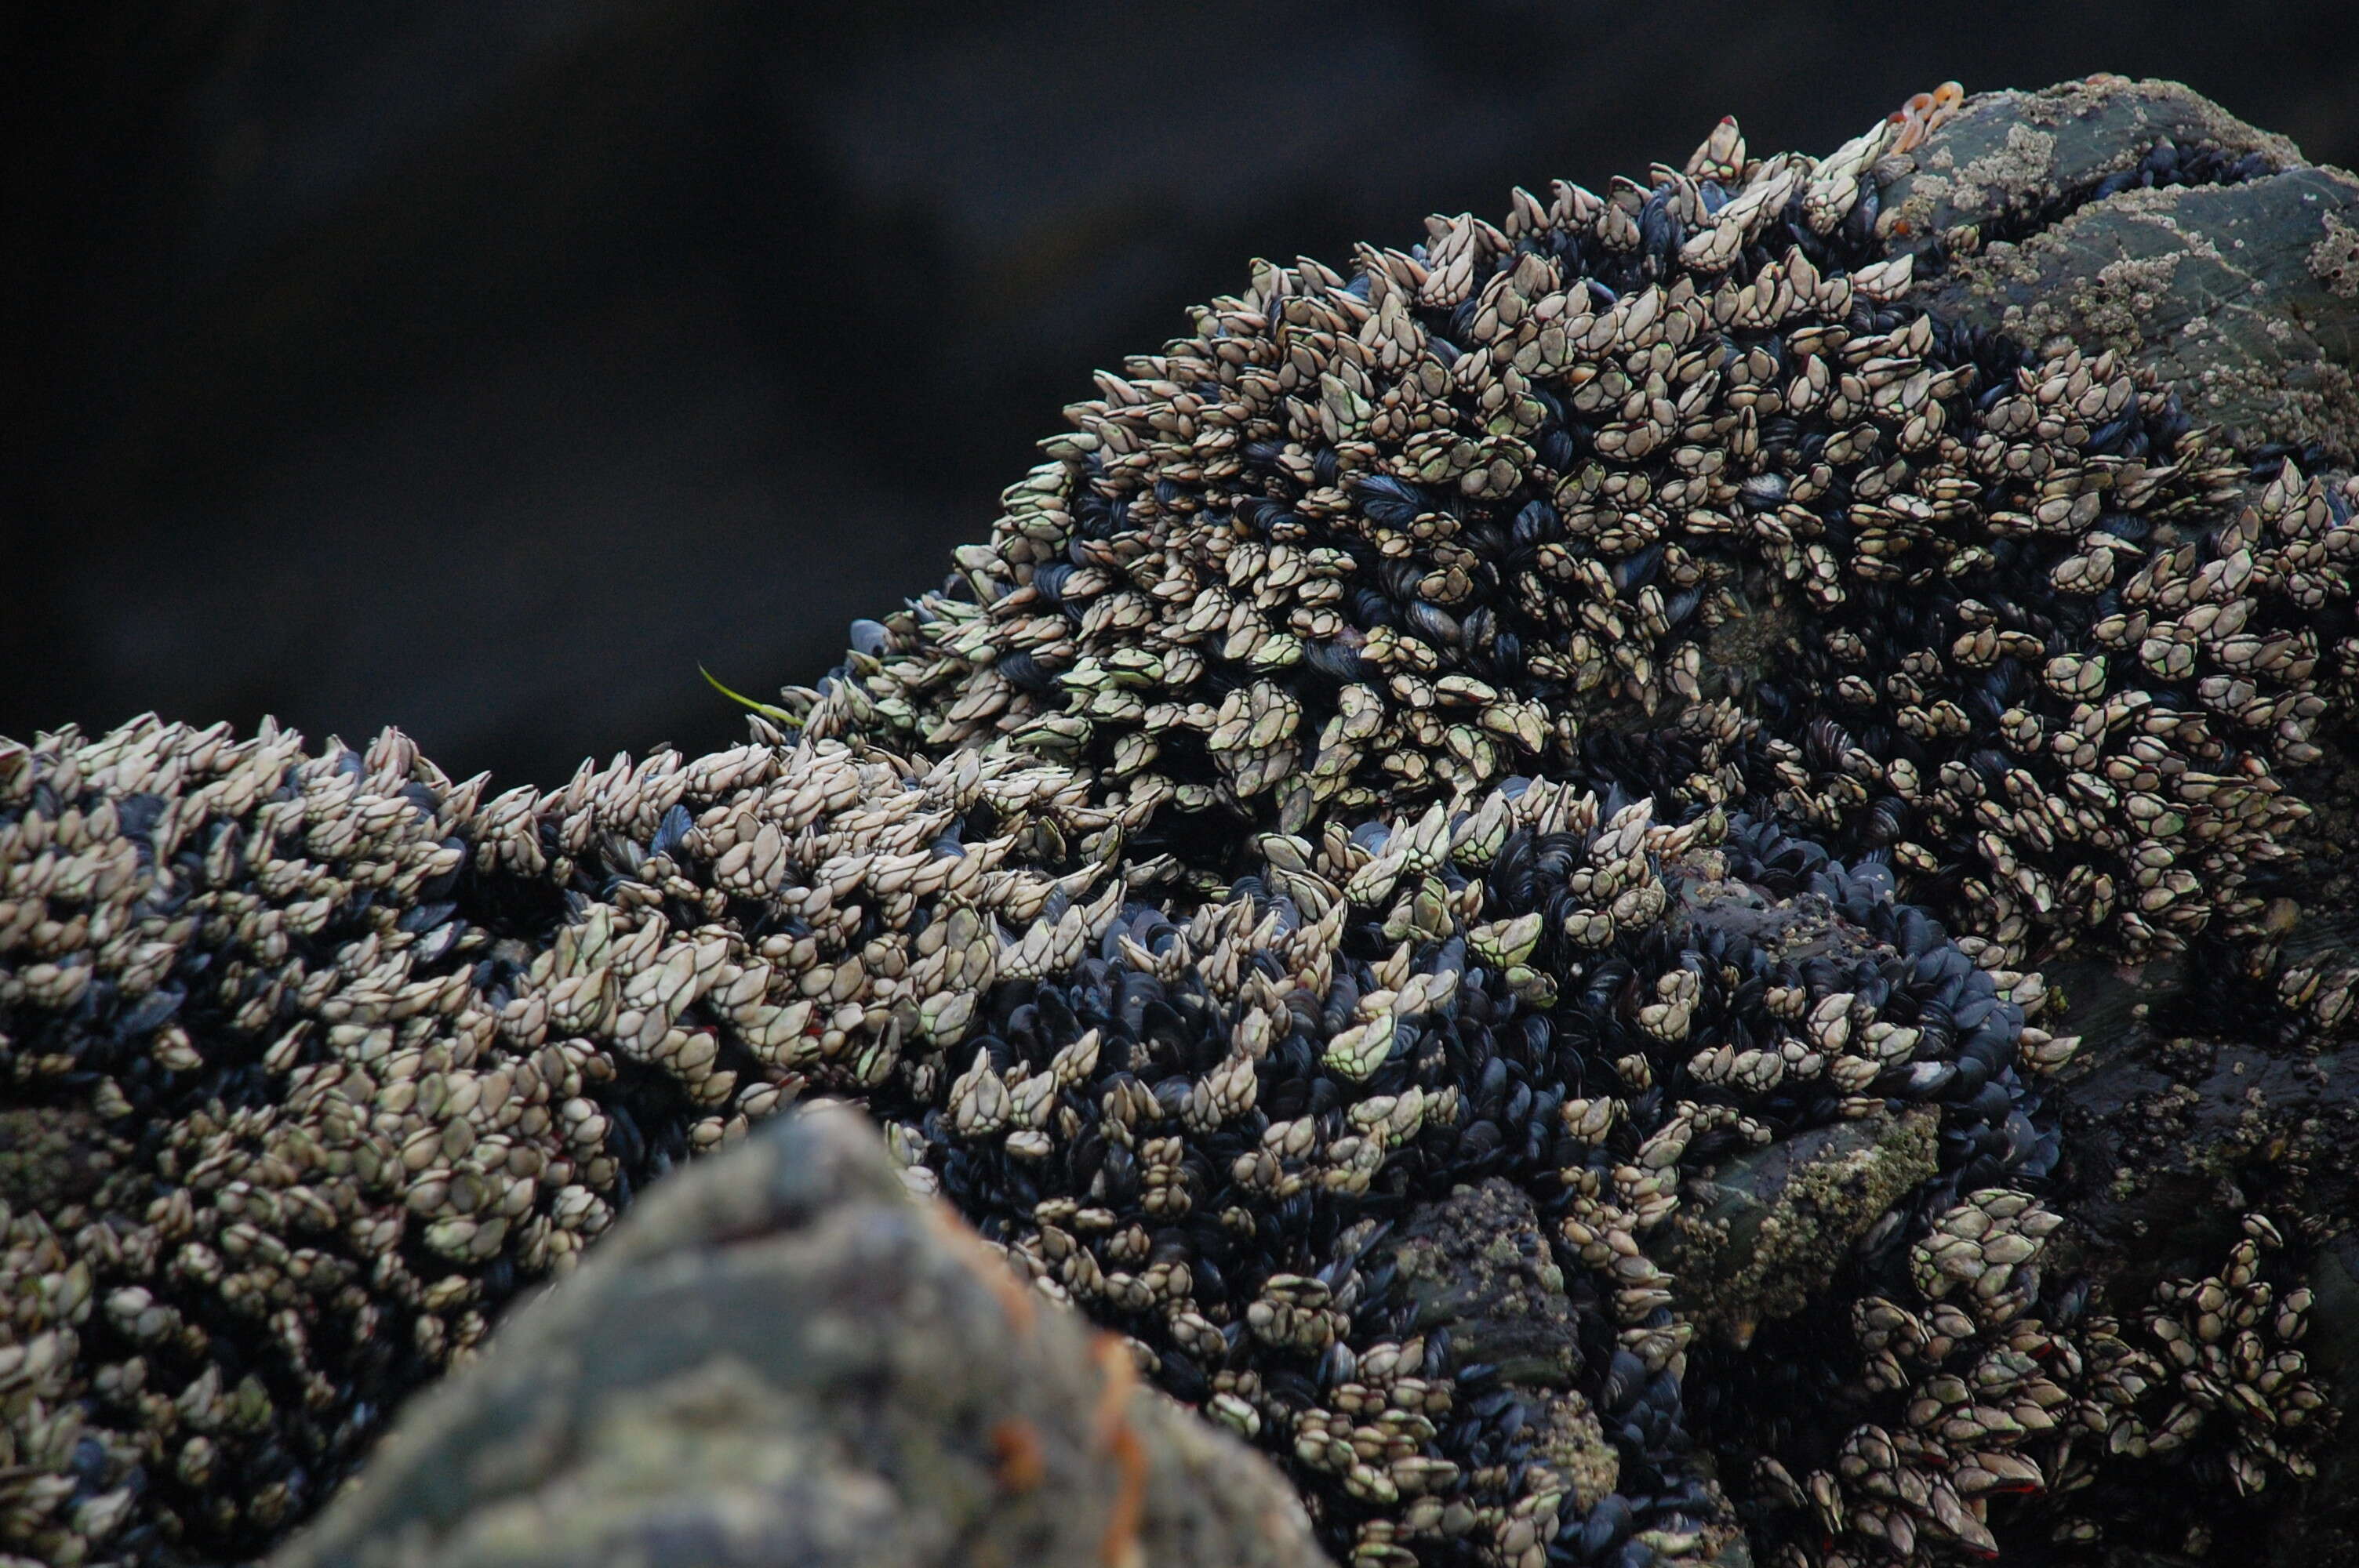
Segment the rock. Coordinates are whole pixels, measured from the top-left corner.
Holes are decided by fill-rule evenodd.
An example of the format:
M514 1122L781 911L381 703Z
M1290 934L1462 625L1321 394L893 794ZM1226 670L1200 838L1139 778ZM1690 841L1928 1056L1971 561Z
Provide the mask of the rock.
M1511 1184L1494 1178L1419 1211L1405 1224L1391 1243L1400 1290L1417 1304L1416 1325L1423 1330L1447 1326L1460 1361L1495 1364L1505 1381L1539 1387L1567 1387L1583 1365L1576 1319L1566 1293L1566 1284L1530 1196Z
M116 1168L93 1118L79 1110L13 1108L0 1112L0 1206L17 1206L48 1213L88 1201Z
M2354 1410L2354 1379L2359 1378L2359 1235L2347 1230L2313 1254L2309 1281L2317 1297L2312 1335L2306 1345L2310 1359L2334 1395L2342 1423L2341 1440L2319 1457L2319 1478L2296 1507L2282 1511L2270 1536L2271 1562L2284 1568L2333 1568L2359 1561L2359 1410Z
M1264 1461L1139 1383L1127 1346L1027 1290L945 1207L908 1195L865 1120L850 1109L824 1108L782 1119L732 1154L692 1168L656 1189L590 1263L503 1325L478 1363L411 1407L365 1473L272 1563L277 1568L408 1568L609 1563L860 1564L990 1563L1106 1568L1124 1563L1309 1565L1322 1562L1294 1494Z
M1918 251L1920 280L1938 244L1954 253L1918 291L1930 308L2035 344L2063 335L2089 348L2116 348L2177 387L2195 418L2224 427L2238 447L2316 442L2338 463L2351 462L2359 409L2354 359L2359 334L2359 180L2342 169L2309 166L2290 141L2249 127L2179 83L2097 77L2042 91L1979 95L1918 157L1887 160L1879 230ZM2144 162L2160 147L2169 172L2204 148L2253 171L2228 184L2136 185ZM2095 200L2108 176L2133 185Z
M1941 235L1971 223L1994 238L1997 230L2036 228L2043 214L2076 203L2109 175L2136 169L2147 151L2165 140L2184 148L2216 147L2233 157L2257 153L2275 169L2304 164L2299 149L2285 137L2251 127L2181 83L2101 74L2037 91L2002 91L1974 94L1918 154L1896 156L1885 164L1878 231L1905 248L1926 250Z
M1315 1561L1305 1509L1260 1462L1130 1384L1132 1346L1086 1331L1017 1286L938 1208L915 1207L842 1115L801 1119L701 1173L668 1180L577 1278L500 1332L485 1361L405 1415L392 1446L282 1563L420 1564L639 1560L981 1561ZM2249 448L2315 442L2332 461L2359 447L2354 374L2359 186L2171 84L2098 81L1976 100L1918 153L1877 165L1884 235L1916 249L1919 300L1979 326L2037 341L2059 333L2129 356ZM2081 1056L2022 1109L2061 1123L2065 1161L2024 1174L2072 1224L2049 1264L2049 1299L2027 1283L2006 1305L2080 1315L2076 1296L2137 1329L2158 1281L2216 1269L2245 1213L2271 1215L2312 1269L2315 1366L2348 1414L2358 1360L2359 1058L2298 990L2359 960L2349 854L2358 770L2345 732L2326 731L2298 784L2312 813L2277 838L2288 860L2256 859L2260 934L2241 952L2200 943L2127 969L2069 946L2005 958L2009 997L2049 995L2040 1030L2084 1036ZM1989 1204L1927 1204L1933 1129L1863 1098L1854 1119L1726 1159L1679 1190L1680 1207L1560 1215L1497 1179L1369 1217L1371 1273L1408 1301L1410 1328L1449 1344L1481 1414L1552 1476L1524 1498L1557 1498L1607 1545L1631 1524L1625 1493L1658 1500L1690 1477L1632 1473L1747 1342L1756 1322L1843 1325L1850 1266L1938 1208L1957 1214L1962 1244L1988 1227ZM2351 1560L2359 1422L2346 1419L2307 1489L2281 1480L2242 1512L2190 1515L2275 1568ZM1798 964L1864 952L1817 892L1776 899L1707 878L1685 885L1679 919L1705 938L1772 946ZM0 1117L0 1201L62 1216L109 1174L90 1118ZM1702 673L1737 699L1794 649L1802 619L1761 611L1713 643ZM1749 1552L1717 1479L1702 1472L1679 1503L1728 1564ZM2136 1478L2128 1519L2222 1480L2188 1463ZM628 871L688 841L668 807L612 841ZM1494 1536L1506 1556L1539 1547L1559 1519L1552 1504ZM1302 1414L1299 1373L1280 1398L1245 1412L1256 1425ZM1639 1303L1607 1318L1598 1276L1609 1268ZM20 837L26 882L63 863ZM62 999L71 972L52 962L25 982ZM2296 966L2272 998L2254 985L2280 957ZM985 1052L963 1082L1006 1096ZM976 1097L970 1120L996 1133L1006 1108ZM692 919L741 918L717 888ZM1650 1071L1623 1080L1627 1103L1653 1095ZM1699 1329L1696 1375L1682 1395L1688 1332ZM2339 605L2320 624L2338 639L2351 623ZM81 931L27 919L56 944ZM1780 1410L1723 1404L1767 1425Z
M1603 1386L1617 1396L1615 1408L1601 1412L1572 1384L1589 1357L1609 1347L1582 1345L1580 1314L1535 1204L1522 1189L1496 1178L1462 1189L1443 1202L1423 1206L1408 1217L1387 1242L1397 1290L1416 1304L1415 1325L1429 1335L1446 1333L1456 1363L1490 1365L1499 1387L1525 1407L1534 1439L1528 1461L1556 1471L1575 1511L1584 1516L1617 1489L1624 1465L1605 1428L1660 1389L1647 1384L1635 1357L1618 1355ZM1703 1545L1693 1560L1718 1568L1751 1568L1754 1558L1728 1498L1706 1477L1696 1508ZM1575 1288L1593 1289L1589 1277L1575 1270Z
M1854 1242L1936 1169L1936 1115L1920 1107L1811 1130L1728 1162L1712 1176L1690 1181L1660 1245L1665 1267L1680 1283L1674 1294L1700 1332L1715 1331L1742 1346L1763 1318L1792 1315L1828 1287Z
M2037 92L1978 94L1918 153L1883 163L1879 231L1918 254L1918 299L1936 310L2034 343L2058 335L2125 353L2177 388L2198 420L2221 425L2239 448L2315 443L2329 462L2347 466L2359 449L2359 181L2344 169L2312 165L2290 141L2247 125L2180 84L2100 76ZM2243 1203L2299 1217L2317 1300L2305 1348L2343 1417L2313 1484L2269 1502L2270 1529L2256 1560L2291 1568L2359 1561L2359 1251L2351 1217L2359 1211L2359 1052L2286 1037L2277 1022L2226 1008L2216 957L2169 954L2128 968L2067 953L2040 966L2065 1004L2052 1028L2082 1035L2082 1054L2049 1093L2062 1125L2074 1252L2098 1299L2136 1306L2164 1275L2194 1270L2231 1243ZM2346 732L2298 787L2313 806L2270 891L2286 900L2285 958L2327 975L2359 963L2350 846L2359 762ZM2230 183L2144 184L2095 199L2108 177L2131 178L2164 146L2189 156L2204 147L2257 169Z

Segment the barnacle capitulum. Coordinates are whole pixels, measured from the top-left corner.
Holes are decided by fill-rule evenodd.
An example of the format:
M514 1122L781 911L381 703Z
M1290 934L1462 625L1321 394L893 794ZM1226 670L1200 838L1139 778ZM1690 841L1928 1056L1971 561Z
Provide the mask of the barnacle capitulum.
M842 668L755 715L749 744L701 759L620 757L548 793L451 781L392 730L364 749L143 720L0 750L0 1552L65 1564L250 1558L334 1487L404 1393L472 1355L506 1299L570 1266L646 1182L817 1093L864 1104L910 1188L948 1199L1032 1286L1114 1330L1115 1354L1287 1467L1333 1551L1357 1565L1709 1563L1737 1543L1788 1568L1950 1564L2032 1538L2065 1550L2136 1523L2124 1476L2220 1475L2233 1496L2305 1471L2326 1406L2299 1349L2311 1300L2258 1214L2223 1265L2125 1309L2059 1282L2059 1134L2041 1096L2078 1047L2038 966L2076 944L2136 957L2218 938L2301 1028L2347 1022L2352 972L2274 959L2287 923L2253 888L2306 809L2287 784L2352 686L2353 486L2282 458L2256 470L2192 426L2167 387L2111 358L1967 332L1908 302L1917 255L1885 253L1875 170L1957 112L1948 85L1825 157L1751 157L1733 120L1647 182L1516 195L1505 222L1434 218L1420 245L1256 270L1183 338L1103 376L945 589L856 629ZM1475 1235L1515 1313L1429 1288Z

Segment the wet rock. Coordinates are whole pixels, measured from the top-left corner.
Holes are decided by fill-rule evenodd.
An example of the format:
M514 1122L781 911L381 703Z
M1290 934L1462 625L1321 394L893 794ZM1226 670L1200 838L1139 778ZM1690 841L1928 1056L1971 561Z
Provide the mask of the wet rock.
M1447 1326L1461 1362L1493 1363L1504 1381L1538 1386L1566 1386L1582 1367L1576 1318L1565 1290L1566 1282L1530 1196L1505 1180L1492 1179L1420 1211L1404 1227L1392 1247L1403 1292L1417 1304L1416 1325L1424 1330Z
M2073 1164L2072 1231L2079 1271L2100 1301L2145 1302L2159 1281L2216 1256L2235 1238L2238 1214L2254 1206L2287 1218L2289 1238L2306 1253L2305 1281L2315 1296L2302 1348L2339 1414L2332 1435L2316 1454L2317 1479L2268 1496L2266 1552L2255 1560L2287 1568L2315 1568L2351 1561L2359 1522L2352 1479L2359 1475L2359 1421L2354 1421L2353 1375L2359 1370L2359 1234L2351 1227L2359 1208L2359 1049L2167 1033L2152 1026L2158 1012L2184 1019L2188 1001L2164 991L2157 1003L2134 1002L2055 1092Z
M1415 1323L1431 1345L1443 1336L1462 1379L1496 1388L1474 1397L1474 1408L1503 1408L1526 1436L1525 1463L1553 1474L1537 1491L1561 1487L1571 1515L1594 1519L1629 1511L1616 1491L1633 1490L1617 1434L1668 1385L1647 1378L1635 1357L1593 1341L1584 1351L1582 1314L1530 1196L1506 1181L1493 1178L1420 1208L1405 1220L1389 1243L1398 1292L1416 1304ZM1697 1526L1680 1554L1716 1568L1749 1568L1754 1558L1731 1506L1707 1472L1695 1478L1690 1515ZM1571 1384L1598 1352L1612 1361L1602 1379L1586 1379L1606 1400L1603 1410ZM1571 1288L1584 1291L1589 1284L1576 1268Z
M2359 1377L2359 1234L2346 1231L2314 1254L2308 1277L2317 1298L2308 1354L2333 1393L2342 1425L2340 1440L2319 1457L2319 1478L2297 1507L2282 1511L2271 1534L2272 1560L2287 1568L2322 1568L2359 1561L2359 1401L2354 1399L2354 1379Z
M117 1167L114 1155L94 1119L81 1111L16 1109L0 1111L0 1204L48 1211L88 1201Z
M1988 231L2035 226L2043 214L2087 199L2106 178L2136 171L2151 149L2165 143L2185 149L2216 148L2232 160L2256 154L2272 170L2299 167L2306 161L2289 139L2246 124L2181 83L2099 75L2036 91L2004 91L1975 94L1917 153L1900 155L1886 163L1878 230L1899 248L1923 253L1942 235L1968 224Z

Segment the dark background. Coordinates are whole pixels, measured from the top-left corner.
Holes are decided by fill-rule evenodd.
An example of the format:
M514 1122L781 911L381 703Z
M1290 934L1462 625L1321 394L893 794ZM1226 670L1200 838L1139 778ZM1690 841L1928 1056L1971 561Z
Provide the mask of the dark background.
M1771 5L1759 0L1249 4L439 0L116 5L92 0L0 24L6 158L0 447L0 735L134 715L286 721L355 739L398 721L451 772L554 784L587 752L724 744L742 726L696 676L699 662L749 692L820 674L848 621L933 584L1094 368L1185 330L1185 305L1240 287L1251 254L1343 256L1354 238L1408 243L1429 210L1503 214L1508 188L1678 164L1723 113L1738 114L1755 151L1826 151L1938 81L2026 88L2097 70L2179 77L2328 162L2359 164L2359 59L2348 0Z

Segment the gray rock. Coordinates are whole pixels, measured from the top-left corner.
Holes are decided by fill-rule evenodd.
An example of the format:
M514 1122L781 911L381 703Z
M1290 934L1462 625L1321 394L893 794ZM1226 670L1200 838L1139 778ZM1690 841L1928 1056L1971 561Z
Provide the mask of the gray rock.
M1849 1253L1877 1219L1936 1171L1936 1117L1927 1107L1814 1129L1727 1162L1712 1178L1691 1180L1659 1246L1681 1310L1703 1331L1716 1332L1740 1346L1748 1342L1761 1320L1793 1315L1826 1289Z
M1916 156L1886 160L1880 231L1922 254L1940 242L1957 254L1919 289L1919 300L1938 311L2038 344L2061 335L2087 347L2116 349L2175 385L2196 420L2223 427L2238 446L2318 441L2338 463L2351 462L2359 409L2354 359L2359 338L2359 180L2343 169L2309 165L2289 140L2251 128L2179 83L2103 77L2044 90L1980 95ZM2134 189L2089 200L2105 177L2130 170L2164 141L2189 154L2205 146L2260 158L2269 171L2237 183Z
M1412 1211L1386 1242L1398 1291L1414 1303L1419 1331L1447 1331L1456 1364L1488 1363L1496 1368L1496 1380L1526 1405L1533 1434L1527 1462L1554 1470L1576 1509L1584 1513L1617 1487L1622 1461L1591 1400L1571 1385L1584 1367L1576 1313L1548 1227L1527 1192L1495 1177ZM1752 1568L1754 1558L1733 1507L1707 1475L1710 1500L1700 1522L1702 1543L1693 1560L1714 1568Z
M1415 1304L1418 1328L1448 1327L1459 1361L1494 1363L1503 1381L1534 1387L1569 1387L1583 1365L1574 1311L1566 1295L1566 1280L1530 1195L1495 1177L1413 1214L1390 1243L1401 1290Z

